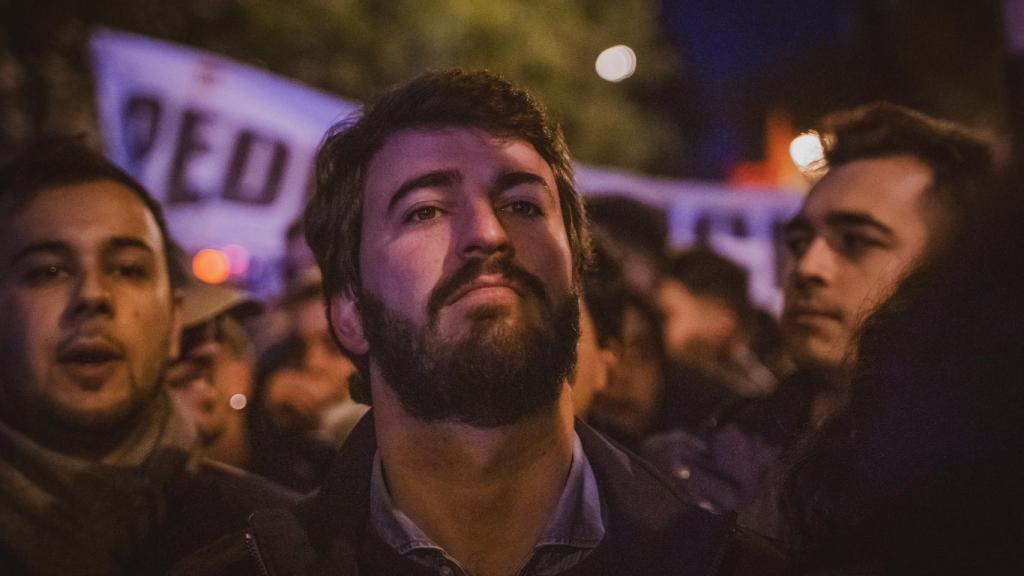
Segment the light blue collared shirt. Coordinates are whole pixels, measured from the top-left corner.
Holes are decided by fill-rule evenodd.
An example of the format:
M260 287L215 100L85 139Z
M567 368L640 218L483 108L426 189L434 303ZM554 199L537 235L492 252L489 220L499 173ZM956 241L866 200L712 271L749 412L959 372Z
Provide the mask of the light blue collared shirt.
M577 564L599 545L605 533L600 497L592 468L583 450L579 437L574 434L571 465L566 484L546 527L534 548L533 554L518 572L518 576L550 576L563 572ZM374 458L370 492L370 524L383 540L400 554L423 565L436 569L440 574L469 576L468 572L442 548L431 540L414 522L393 504L383 474L379 453Z

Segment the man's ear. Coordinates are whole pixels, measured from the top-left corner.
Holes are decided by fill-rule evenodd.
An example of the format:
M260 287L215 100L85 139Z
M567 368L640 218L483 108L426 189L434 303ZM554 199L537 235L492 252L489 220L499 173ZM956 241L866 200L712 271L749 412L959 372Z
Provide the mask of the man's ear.
M181 352L181 340L183 329L183 310L182 306L183 300L183 290L177 289L173 291L172 300L172 325L169 344L168 359L172 361L179 359Z
M354 297L346 295L337 295L330 299L328 312L331 322L331 328L336 338L345 348L350 353L358 356L366 354L369 350L369 344L366 340L360 315Z

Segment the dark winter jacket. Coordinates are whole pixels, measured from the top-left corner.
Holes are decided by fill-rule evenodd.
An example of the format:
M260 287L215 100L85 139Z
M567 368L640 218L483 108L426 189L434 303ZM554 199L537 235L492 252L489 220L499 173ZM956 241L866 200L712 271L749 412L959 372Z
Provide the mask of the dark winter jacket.
M606 516L606 538L589 556L565 572L566 576L636 575L653 576L744 574L784 574L778 554L761 540L737 530L731 517L715 515L687 502L660 473L634 455L617 446L581 422L575 427L596 477ZM322 488L306 498L293 510L255 512L246 531L223 538L179 566L179 574L261 575L286 576L330 574L339 576L400 575L429 575L435 572L397 554L368 529L370 478L376 444L371 412L353 431Z

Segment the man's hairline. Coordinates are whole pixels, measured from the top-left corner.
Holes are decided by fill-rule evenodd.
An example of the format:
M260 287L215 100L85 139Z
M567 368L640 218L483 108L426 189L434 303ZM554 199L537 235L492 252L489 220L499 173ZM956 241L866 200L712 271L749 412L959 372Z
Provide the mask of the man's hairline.
M786 223L786 227L795 222L804 218L804 210L811 196L821 183L835 170L859 161L879 160L905 158L913 160L926 170L928 175L928 181L920 190L921 194L916 200L917 206L922 212L926 230L930 236L937 226L948 226L950 221L955 220L954 208L950 204L950 200L941 192L944 186L940 185L935 167L921 155L908 151L895 151L886 153L870 154L847 159L837 163L827 163L825 172L812 186L796 214ZM934 222L936 217L947 222Z
M897 159L910 159L926 170L928 175L928 182L922 189L922 198L932 197L942 203L941 188L936 167L924 155L910 151L901 150L897 151L867 154L846 159L837 163L826 161L826 171L821 177L811 188L811 192L834 170L861 161Z
M155 227L162 250L153 250L154 255L164 262L165 273L173 307L180 307L178 294L184 289L184 285L177 285L171 271L172 261L175 257L172 251L172 238L165 219L162 228L160 219L146 200L147 196L159 206L158 201L147 193L117 178L107 175L100 175L39 186L30 188L23 201L19 198L9 197L0 201L0 223L6 230L13 218L23 213L44 193L66 188L101 183L110 183L121 187L130 192L133 198L140 204Z

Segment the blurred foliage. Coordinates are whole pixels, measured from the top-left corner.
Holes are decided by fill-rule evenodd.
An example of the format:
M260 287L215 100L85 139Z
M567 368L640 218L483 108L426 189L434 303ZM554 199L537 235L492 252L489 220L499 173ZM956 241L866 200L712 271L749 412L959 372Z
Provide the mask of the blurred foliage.
M92 87L85 48L90 30L97 25L132 31L213 51L352 99L365 100L383 88L431 68L454 66L490 69L533 90L563 126L573 153L582 161L673 175L685 173L682 132L673 117L681 92L677 57L658 32L658 0L523 0L504 2L469 0L294 0L288 1L198 0L98 0L83 3L70 0L0 0L0 123L0 137L10 143L43 129L84 130L95 134ZM638 54L638 74L615 85L598 78L593 67L598 52L619 42L630 45Z

